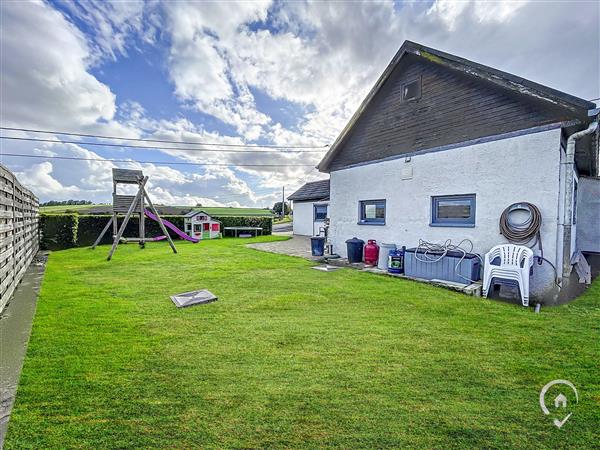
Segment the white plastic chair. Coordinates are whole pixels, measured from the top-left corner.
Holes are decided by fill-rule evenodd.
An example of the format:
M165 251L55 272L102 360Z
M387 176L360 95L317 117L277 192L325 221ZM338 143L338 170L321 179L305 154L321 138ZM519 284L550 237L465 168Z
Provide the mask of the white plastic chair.
M530 269L533 265L533 251L528 247L511 244L502 244L494 247L485 255L483 285L483 296L487 298L493 278L498 278L517 281L518 283L521 296L522 306L529 306L529 279ZM498 265L491 263L499 257L501 263Z

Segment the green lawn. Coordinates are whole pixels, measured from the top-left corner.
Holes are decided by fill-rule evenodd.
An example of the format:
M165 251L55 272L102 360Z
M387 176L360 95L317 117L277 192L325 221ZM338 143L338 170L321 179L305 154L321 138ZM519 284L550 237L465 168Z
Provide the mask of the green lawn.
M88 210L100 207L105 207L110 208L110 205L105 205L89 204L87 205L66 205L44 206L40 206L40 212L43 213L61 214L67 212L67 211L75 213L86 213Z
M201 210L210 215L222 217L229 216L238 217L274 217L274 214L269 209L253 208L217 207L201 207L179 206L172 206L156 205L159 210L162 208L179 209L182 211L177 214L183 214L189 211L190 209ZM88 214L91 211L97 211L104 214L110 214L113 205L105 204L94 204L90 205L70 205L44 206L40 207L40 212L47 214L63 214L67 212L72 213Z
M287 215L282 219L278 217L277 216L274 220L274 223L282 224L283 223L291 223L293 220L291 216Z
M273 217L274 215L272 211L267 209L255 208L245 208L223 207L195 207L192 209L201 210L205 212L210 215L222 217L227 216L245 216L254 217L252 216L261 217Z
M600 286L598 282L580 299L564 307L542 309L541 315L515 305L468 297L423 284L346 269L327 274L310 269L311 263L302 259L260 252L244 247L248 240L227 239L193 244L177 242L179 253L174 256L165 243L151 243L144 251L133 245L121 245L110 263L105 260L108 248L67 250L51 254L38 305L32 335L6 442L6 449L35 448L345 447L476 448L504 447L589 449L597 445L600 416L599 356ZM560 430L539 409L538 394L543 385L558 377L572 381L579 390L579 401L569 422ZM176 310L168 295L204 287L220 296L217 303Z

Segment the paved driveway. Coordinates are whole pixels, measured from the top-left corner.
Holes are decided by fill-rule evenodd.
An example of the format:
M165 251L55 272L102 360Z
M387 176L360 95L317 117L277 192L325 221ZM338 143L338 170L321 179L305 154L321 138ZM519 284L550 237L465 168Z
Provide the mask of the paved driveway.
M304 236L294 235L291 239L284 241L248 244L248 247L263 251L301 257L314 260L321 260L323 257L312 257L311 252L310 237Z
M273 225L273 232L276 233L288 232L292 232L293 227L292 222L286 222L288 223L274 224Z

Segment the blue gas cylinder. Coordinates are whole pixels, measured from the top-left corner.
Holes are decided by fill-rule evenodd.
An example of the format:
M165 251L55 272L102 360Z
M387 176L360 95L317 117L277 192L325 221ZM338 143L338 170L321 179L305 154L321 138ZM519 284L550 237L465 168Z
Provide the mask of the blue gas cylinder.
M403 245L401 249L394 249L390 250L388 258L388 272L391 273L400 274L404 273L404 259L405 251L406 247Z

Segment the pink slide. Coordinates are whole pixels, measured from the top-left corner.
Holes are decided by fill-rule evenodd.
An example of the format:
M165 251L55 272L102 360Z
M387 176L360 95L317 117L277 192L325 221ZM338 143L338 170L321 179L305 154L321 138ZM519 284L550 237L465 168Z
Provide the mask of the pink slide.
M164 219L160 219L165 226L175 232L180 238L194 243L198 243L200 239L193 238L189 236L178 228L172 223ZM160 220L153 213L146 209L144 211L146 216L151 219L155 221ZM154 240L159 240L166 239L166 236L160 236L153 239Z

